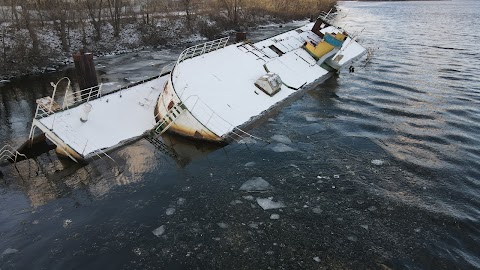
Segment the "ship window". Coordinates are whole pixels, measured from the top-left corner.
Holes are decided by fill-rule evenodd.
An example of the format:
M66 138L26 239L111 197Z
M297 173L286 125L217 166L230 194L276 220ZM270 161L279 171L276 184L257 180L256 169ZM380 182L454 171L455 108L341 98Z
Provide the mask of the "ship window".
M284 53L274 45L270 45L269 48L280 56L282 56Z

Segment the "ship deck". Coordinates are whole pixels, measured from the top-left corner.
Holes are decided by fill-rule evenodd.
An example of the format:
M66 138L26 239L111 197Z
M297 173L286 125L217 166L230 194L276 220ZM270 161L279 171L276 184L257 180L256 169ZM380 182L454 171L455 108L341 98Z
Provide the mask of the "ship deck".
M38 127L45 131L51 132L57 137L66 145L85 158L90 157L94 152L111 148L131 140L140 136L145 132L153 128L156 122L155 120L154 109L158 98L168 77L169 76L163 76L152 80L102 97L88 102L93 107L86 122L80 121L80 117L83 111L84 103L78 106L64 111L57 112L47 117L37 120Z
M317 43L322 40L310 30L314 24L308 24L299 28L253 44L245 43L236 44L183 61L176 66L172 74L172 81L176 92L193 115L210 130L220 136L226 135L236 127L248 122L305 86L323 80L329 76L329 71L316 64L316 60L306 51L301 46L306 42ZM255 81L268 72L273 72L279 75L284 84L279 92L272 96L266 94L255 86ZM345 43L350 45L343 52L344 56L340 65L364 53L365 49L349 38ZM325 27L322 32L334 32L339 30L334 27Z

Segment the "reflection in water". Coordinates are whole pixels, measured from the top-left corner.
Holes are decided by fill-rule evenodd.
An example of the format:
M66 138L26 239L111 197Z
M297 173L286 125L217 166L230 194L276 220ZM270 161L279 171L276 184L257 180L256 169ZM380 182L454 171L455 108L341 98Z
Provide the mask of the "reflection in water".
M162 135L163 142L170 148L174 155L173 156L179 166L184 167L193 160L202 158L214 151L223 147L222 145L208 142L203 142L197 141L179 136L168 132L167 132Z
M166 167L176 166L185 167L193 160L200 159L208 154L221 148L219 144L212 144L191 140L171 134L163 133L162 138L166 145L174 155L172 156L157 149L144 139L121 148L111 154L114 160L107 158L93 160L84 165L78 164L68 159L58 158L54 151L43 154L35 158L17 163L16 167L12 165L2 168L10 176L14 176L13 180L9 176L9 185L18 186L24 189L30 200L33 207L38 207L55 199L67 197L77 190L86 190L91 198L98 198L105 195L116 186L128 185L140 182L145 179L145 175Z

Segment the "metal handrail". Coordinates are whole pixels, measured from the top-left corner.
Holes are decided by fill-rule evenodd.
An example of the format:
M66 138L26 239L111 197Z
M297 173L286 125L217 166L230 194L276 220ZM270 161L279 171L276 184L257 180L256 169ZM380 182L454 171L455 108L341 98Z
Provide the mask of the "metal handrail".
M177 65L187 59L193 58L204 54L210 52L220 49L225 47L228 42L229 38L230 37L226 37L215 40L206 42L202 44L196 45L188 48L183 51L178 58L176 65Z
M163 67L159 75L160 77L171 72L173 69L176 63L177 62L172 62L167 65Z
M89 149L94 149L93 151L89 151L88 154L96 155L97 157L102 158L100 155L102 154L103 155L107 157L113 161L116 162L113 158L104 151L94 144L89 141L88 139L84 138L77 133L74 133L68 130L67 135L68 136L72 136L77 142L85 140L86 142L82 152L81 155L85 157L84 153L87 148L88 145ZM63 122L64 125L68 125L65 121L60 119L61 120L58 121ZM64 151L66 151L65 148Z
M207 123L202 123L206 128L209 125L222 132L224 137L229 137L234 140L238 142L238 140L229 134L234 134L240 138L244 136L247 136L257 140L264 141L264 140L253 135L233 125L226 120L213 110L209 105L202 101L198 95L192 95L187 98L182 104L186 104L189 99L192 98L196 99L193 106L190 108L188 108L191 114L195 116L195 112L197 113L197 117L200 112L200 108L196 105L201 104L206 108L206 114L208 118ZM205 112L202 113L205 115Z
M26 155L22 154L16 150L11 146L7 144L0 149L0 161L2 161L4 159L9 159L15 163L17 162L18 156L24 157L25 159L29 159L28 158Z
M331 9L327 12L323 11L320 13L320 17L325 21L329 23L334 19L334 13L332 13L333 9Z
M76 91L68 93L68 88L67 88L62 106L63 111L65 108L68 109L70 105L71 106L89 102L92 97L97 98L101 97L102 95L102 88L103 84L102 84L95 86L81 90ZM70 99L74 100L72 104L68 104Z

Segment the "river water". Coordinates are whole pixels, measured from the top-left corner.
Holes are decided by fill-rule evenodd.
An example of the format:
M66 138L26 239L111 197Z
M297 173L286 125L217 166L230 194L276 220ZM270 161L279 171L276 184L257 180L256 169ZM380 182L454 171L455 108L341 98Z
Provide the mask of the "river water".
M104 158L82 166L58 159L52 152L18 165L19 173L12 166L0 167L0 269L479 269L480 264L480 73L478 66L480 58L479 33L475 27L480 25L480 1L429 1L424 2L343 2L336 23L353 33L358 31L359 41L373 52L372 60L356 62L354 74L345 70L282 108L266 122L249 131L258 137L271 139L272 143L233 144L220 148L165 135L164 140L173 150L174 156L168 155L142 140L110 153L115 161ZM28 135L35 108L35 99L52 94L49 83L73 72L68 70L16 81L0 86L0 142L20 145ZM181 47L155 51L146 51L96 59L102 80L111 89L156 74L161 66L175 59ZM260 176L274 187L270 190L253 193L239 190L243 182ZM255 40L298 26L300 21L283 26L273 25L252 30L250 37ZM284 208L263 210L256 199L268 199L285 204Z

